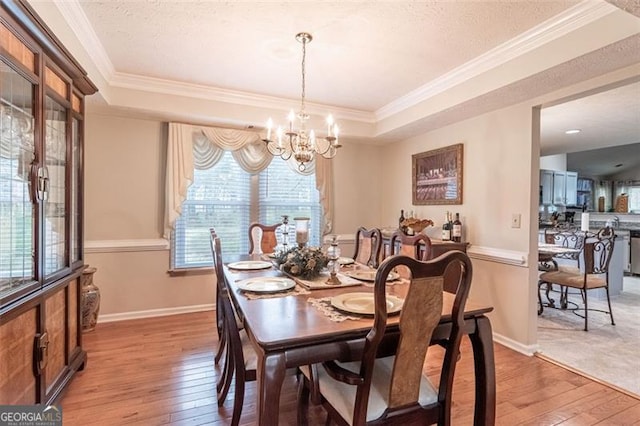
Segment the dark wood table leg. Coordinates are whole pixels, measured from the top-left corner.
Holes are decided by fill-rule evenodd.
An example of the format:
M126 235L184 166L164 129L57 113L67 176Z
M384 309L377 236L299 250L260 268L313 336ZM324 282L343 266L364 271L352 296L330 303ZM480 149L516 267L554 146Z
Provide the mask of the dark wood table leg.
M279 353L277 354L270 354L263 357L259 356L258 362L257 381L257 385L259 394L258 403L258 424L261 426L278 426L280 394L286 371L284 354Z
M495 365L493 347L492 330L489 318L485 316L476 318L476 331L470 335L474 355L475 377L475 397L474 426L491 426L495 425L496 394L495 371Z

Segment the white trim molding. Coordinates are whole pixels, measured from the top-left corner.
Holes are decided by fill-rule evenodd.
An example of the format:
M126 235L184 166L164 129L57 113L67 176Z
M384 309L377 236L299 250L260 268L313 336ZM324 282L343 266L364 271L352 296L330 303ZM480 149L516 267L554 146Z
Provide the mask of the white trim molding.
M522 267L528 267L527 258L528 258L527 253L517 251L505 250L496 248L477 246L471 246L467 251L467 253L471 259L475 259L505 264Z
M479 56L380 108L375 112L376 120L379 121L401 112L421 102L425 101L458 85L491 70L516 58L524 55L548 43L618 10L615 6L605 2L595 2L583 1L552 18L510 40Z
M208 311L217 309L215 304L203 304L201 305L195 305L169 308L155 309L149 310L128 312L100 315L98 323L104 323L136 319L158 317L181 314Z
M85 241L84 248L84 253L99 253L122 252L132 252L157 251L170 250L169 241L165 239L132 239L128 240L97 240Z
M539 350L539 346L537 344L531 345L526 345L504 336L493 332L493 338L494 342L498 343L524 355L531 356L535 355Z

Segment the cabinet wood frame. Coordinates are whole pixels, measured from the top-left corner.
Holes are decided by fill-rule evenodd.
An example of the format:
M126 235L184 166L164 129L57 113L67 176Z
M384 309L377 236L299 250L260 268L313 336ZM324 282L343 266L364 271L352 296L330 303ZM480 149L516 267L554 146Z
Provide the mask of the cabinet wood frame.
M82 321L80 276L86 267L83 263L83 236L84 116L84 97L96 92L97 88L88 78L86 72L64 47L49 28L25 0L0 0L0 23L34 55L33 71L5 48L0 47L0 60L32 85L32 113L34 125L33 138L35 160L32 164L45 165L45 100L48 96L64 108L64 130L63 149L65 158L64 183L64 242L62 266L48 275L45 274L43 237L45 213L43 203L31 195L34 211L33 215L34 281L0 301L0 331L25 314L32 312L35 317L35 328L24 332L32 335L28 344L33 346L31 365L33 380L29 385L25 403L51 404L56 402L76 371L84 368L88 356L82 347ZM37 347L38 337L56 328L56 351L48 354L57 362L37 363L42 359ZM24 389L14 388L10 383L0 389L0 405L24 396ZM78 119L78 149L77 164L73 162L73 119ZM45 81L45 69L55 73L57 89L48 87ZM77 193L75 199L77 215L71 216L72 191L75 186ZM0 357L0 367L7 368L14 360ZM72 243L78 246L78 259L72 259L71 251ZM77 219L78 224L75 235L71 232L72 222ZM76 176L78 182L72 182L73 167L77 167ZM35 189L34 180L34 170L30 174L31 187ZM48 307L57 307L57 314L46 311ZM48 339L44 338L39 341L44 345Z

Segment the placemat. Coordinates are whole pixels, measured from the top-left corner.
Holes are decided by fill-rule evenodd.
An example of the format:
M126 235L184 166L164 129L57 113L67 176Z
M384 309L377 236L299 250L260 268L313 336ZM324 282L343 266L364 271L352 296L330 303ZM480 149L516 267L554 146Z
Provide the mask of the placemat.
M348 287L362 285L362 281L352 278L340 273L336 274L340 281L339 285L328 284L327 281L330 277L330 272L322 272L318 277L311 279L303 279L299 277L289 276L293 279L300 285L310 290L326 289Z
M346 320L359 320L363 318L362 316L352 315L347 314L340 311L334 308L331 304L331 297L319 298L313 298L311 297L306 300L319 310L323 314L328 317L331 321L336 322L342 322Z

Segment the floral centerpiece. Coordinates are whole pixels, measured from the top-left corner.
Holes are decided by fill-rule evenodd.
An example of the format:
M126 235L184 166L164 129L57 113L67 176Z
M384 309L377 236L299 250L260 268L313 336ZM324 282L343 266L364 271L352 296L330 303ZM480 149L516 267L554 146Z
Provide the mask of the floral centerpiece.
M318 276L323 268L327 266L328 260L327 256L322 252L320 248L306 247L294 247L285 252L279 254L275 259L276 263L282 271L293 276L298 276L305 279L313 278Z
M407 218L399 225L404 228L410 228L414 234L420 233L424 229L429 226L433 226L434 222L429 219Z

